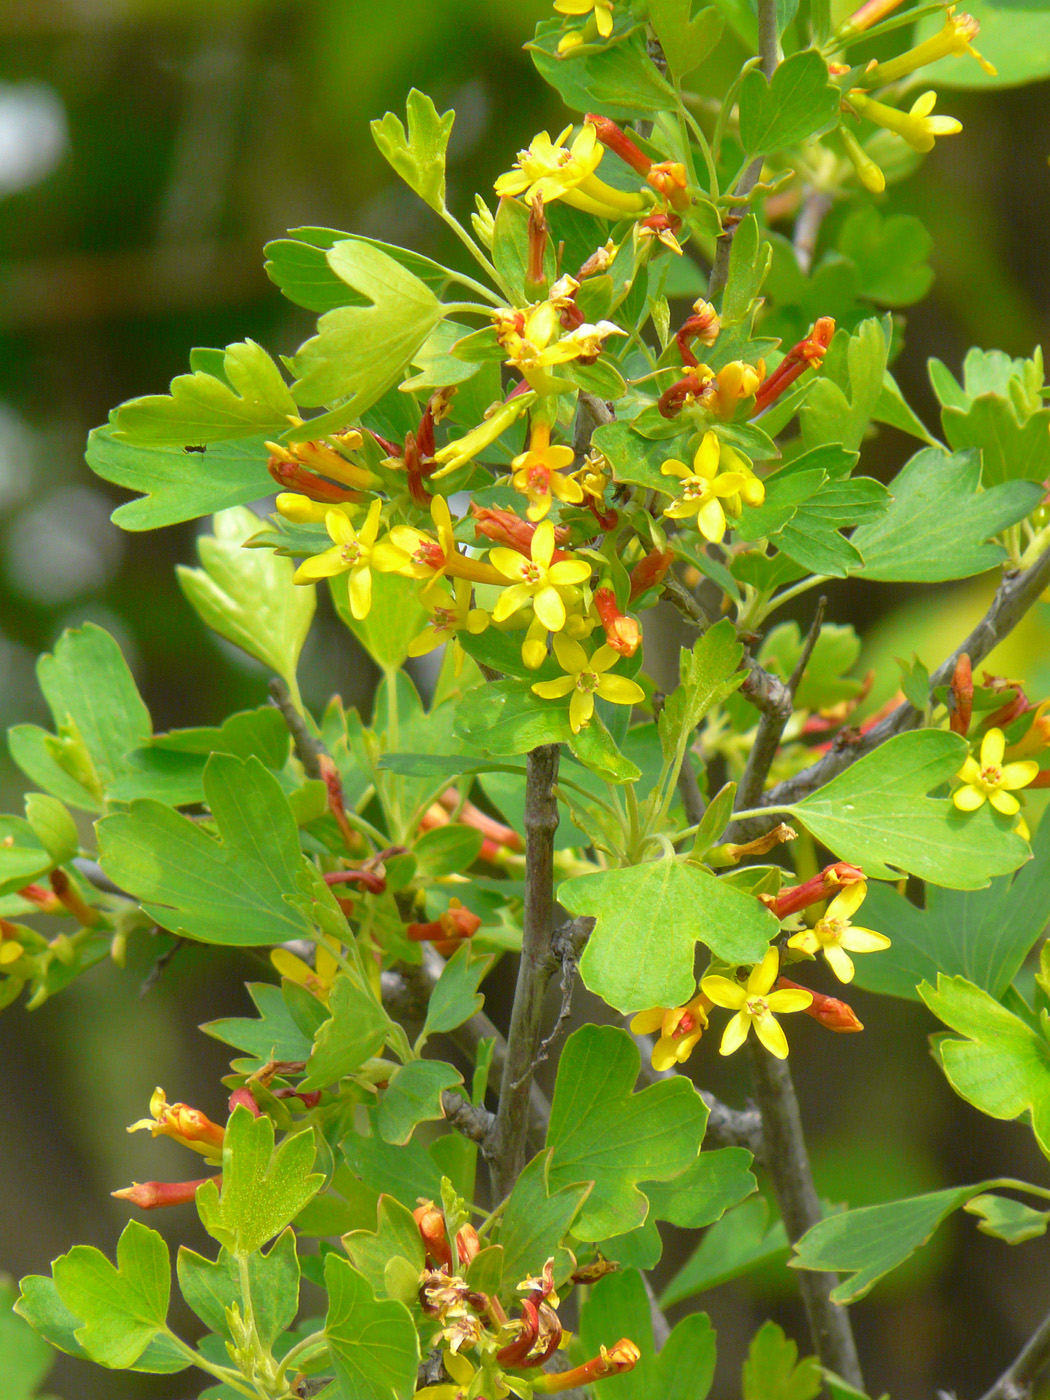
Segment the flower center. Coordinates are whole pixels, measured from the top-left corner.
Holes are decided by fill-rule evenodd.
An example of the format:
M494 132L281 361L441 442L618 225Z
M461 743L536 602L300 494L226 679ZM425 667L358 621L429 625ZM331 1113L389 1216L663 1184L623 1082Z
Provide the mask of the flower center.
M539 566L530 561L524 561L521 567L521 576L524 582L531 585L538 584L541 580L541 572Z
M764 997L753 997L747 999L746 1008L749 1014L753 1017L759 1018L768 1014L769 1010L768 1004Z
M576 688L583 693L592 693L597 690L599 682L599 677L594 671L582 671L577 674L575 682Z
M677 1026L674 1032L674 1037L683 1037L692 1034L695 1030L697 1025L696 1018L688 1011L684 1011L681 1016Z
M431 625L436 632L454 631L455 615L451 609L440 607L435 609L431 617Z
M683 497L687 500L705 500L711 495L711 483L705 479L691 475L683 480Z
M818 921L814 930L820 942L827 944L836 944L840 942L843 934L851 926L848 920L836 917L826 917Z
M530 491L545 495L549 492L550 473L546 467L534 464L528 471L527 477L528 487Z
M358 542L342 545L341 552L341 558L344 564L352 567L360 562L364 554L363 548Z
M999 787L1002 782L1002 769L994 765L990 765L982 769L981 774L981 781L982 785L989 789L994 789Z

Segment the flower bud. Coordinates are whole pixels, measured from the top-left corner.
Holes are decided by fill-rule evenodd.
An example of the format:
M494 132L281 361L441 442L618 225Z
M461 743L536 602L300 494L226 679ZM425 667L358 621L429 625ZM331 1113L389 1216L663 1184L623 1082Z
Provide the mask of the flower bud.
M963 652L956 663L950 687L950 731L965 737L968 732L972 715L973 683L970 656Z
M836 998L825 995L781 976L777 981L777 987L783 989L808 991L812 998L811 1004L804 1008L805 1013L831 1031L842 1033L860 1032L864 1028L851 1007L846 1003Z
M613 589L606 587L600 587L595 591L594 602L605 632L608 645L625 657L633 657L642 640L641 628L636 620L622 613L618 607Z
M447 1237L444 1213L431 1200L420 1198L420 1203L412 1213L415 1220L428 1257L440 1266L452 1269L452 1258Z
M592 113L585 116L585 121L593 126L598 140L607 148L619 156L639 175L647 178L653 163L617 124L609 118Z
M674 552L669 549L653 548L633 568L630 574L630 598L632 602L650 588L659 586L674 561Z
M151 1119L140 1120L128 1127L128 1133L148 1129L153 1137L166 1135L212 1160L221 1160L225 1129L209 1120L204 1113L183 1103L168 1104L163 1089L157 1087L150 1101Z
M186 1203L195 1200L196 1189L208 1181L212 1181L221 1188L222 1175L187 1181L170 1183L153 1181L142 1183L133 1183L131 1187L109 1193L115 1198L128 1201L145 1210Z
M540 1375L533 1383L534 1392L547 1394L560 1392L589 1384L608 1376L632 1370L640 1358L640 1350L629 1338L623 1338L607 1349L602 1346L599 1356L567 1372Z
M772 911L781 920L810 906L822 902L842 887L863 882L866 878L862 869L844 862L835 862L801 885L781 891L778 896L764 895L758 896Z

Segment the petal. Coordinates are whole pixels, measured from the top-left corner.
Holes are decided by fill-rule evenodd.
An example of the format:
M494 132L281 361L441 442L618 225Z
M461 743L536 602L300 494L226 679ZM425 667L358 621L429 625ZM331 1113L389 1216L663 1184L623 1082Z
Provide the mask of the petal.
M594 708L594 695L574 688L569 709L570 725L574 733L578 733L580 729L588 724L593 714Z
M598 680L597 693L600 698L615 704L639 704L645 697L645 692L639 684L629 678L617 675L601 675Z
M600 673L608 670L621 659L621 654L607 643L603 643L590 659L590 669Z
M662 463L660 470L663 475L676 476L683 479L691 474L690 469L682 462L676 459L668 459Z
M532 691L541 698L548 699L562 698L570 693L574 688L574 678L570 676L563 676L552 680L537 682L531 686Z
M546 456L546 461L549 468L553 470L558 470L572 465L575 459L574 450L566 446L556 446L548 449Z
M371 552L370 565L380 572L396 572L410 563L410 556L388 537L375 543ZM431 574L431 570L427 567L426 574Z
M342 557L342 550L340 546L304 560L297 569L293 577L294 583L311 583L323 578L336 576L347 569Z
M727 1009L740 1010L746 1002L747 994L741 985L725 977L717 974L703 978L701 982L701 990L714 1004Z
M716 497L728 497L739 493L747 483L747 478L741 473L727 472L719 475L712 480L710 489Z
M566 637L559 632L555 635L553 643L555 654L559 664L567 672L574 675L591 668L586 652L579 642Z
M977 810L986 801L986 793L972 785L965 785L953 794L953 802L958 810L966 812Z
M371 606L371 573L368 567L354 568L349 574L348 587L352 616L359 621L367 617Z
M440 632L435 628L427 628L409 643L407 654L411 657L419 657L427 654L446 642L448 635L448 630Z
M380 519L383 502L381 498L376 497L370 505L366 519L359 532L358 539L367 546L374 544L380 525ZM326 516L326 526L328 521Z
M574 504L581 502L584 498L584 492L579 483L572 478L564 476L559 473L552 473L550 480L551 491L559 500Z
M859 881L854 884L843 887L831 902L825 917L834 918L851 919L865 899L867 891L866 881Z
M452 533L452 525L450 513L445 497L438 495L431 500L431 514L433 522L437 527L440 535Z
M781 1014L797 1012L808 1008L813 1003L813 996L811 992L804 989L793 988L779 990L772 993L765 999L771 1011Z
M680 499L673 502L663 510L662 514L666 517L673 519L685 519L696 514L700 510L702 503L697 497L692 499Z
M536 615L547 629L552 632L558 632L564 627L566 616L565 608L561 598L556 588L549 586L540 590L533 599L533 606Z
M331 539L340 544L348 544L357 542L358 535L344 511L332 509L326 512L325 525Z
M527 562L523 556L515 550L504 547L497 547L490 550L489 555L489 562L502 574L509 579L520 580L523 576L523 571Z
M982 768L997 767L1001 765L1005 750L1005 737L1002 730L993 727L985 735L981 745L980 756L980 763Z
M788 947L800 950L814 956L820 951L820 944L815 935L809 930L805 930L791 936L787 941Z
M653 1069L659 1072L664 1072L674 1067L678 1061L677 1048L672 1041L662 1038L654 1046L651 1056L651 1062Z
M712 499L703 503L700 507L697 514L697 524L702 535L711 542L718 543L723 539L726 528L726 521L724 511L718 499Z
M494 607L492 613L493 618L497 623L503 621L526 604L529 598L528 590L524 584L513 584L503 590Z
M305 985L307 979L313 976L314 972L304 960L293 954L288 950L280 947L272 950L270 957L271 963L281 976L301 985Z
M775 1057L782 1060L788 1057L788 1044L783 1030L772 1015L767 1014L755 1019L755 1029L757 1037L766 1050Z
M565 560L553 564L548 571L548 578L551 583L560 586L574 585L583 582L589 578L592 572L592 564L582 560Z
M665 1008L659 1007L640 1011L630 1020L630 1029L633 1034L642 1035L651 1034L660 1028L662 1024Z
M981 767L976 758L972 755L968 755L964 761L962 766L956 776L968 783L974 783L978 782L981 776Z
M839 946L829 946L824 949L825 959L840 982L848 983L853 980L855 970L853 962L843 948Z
M719 1049L721 1055L726 1056L735 1052L746 1040L750 1029L752 1017L741 1009L728 1023L723 1034Z
M693 469L696 474L710 480L714 478L716 474L720 455L720 447L717 435L712 431L708 431L703 437L695 453L693 461Z
M879 951L891 946L891 940L886 936L876 931L858 927L852 927L843 934L841 941L842 947L857 953L865 953Z
M1020 802L1009 793L1000 790L990 794L989 800L995 810L1007 816L1014 816L1020 809Z
M764 996L773 986L779 973L779 954L776 948L771 946L767 951L762 960L752 971L748 979L747 988L747 996Z
M1006 764L1002 769L1002 787L1008 790L1015 790L1027 786L1035 777L1039 771L1039 763L1034 760L1026 760Z

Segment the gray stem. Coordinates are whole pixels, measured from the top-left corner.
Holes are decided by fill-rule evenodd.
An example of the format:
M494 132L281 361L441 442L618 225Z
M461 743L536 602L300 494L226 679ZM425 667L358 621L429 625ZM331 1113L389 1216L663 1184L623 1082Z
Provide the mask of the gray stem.
M1050 1362L1050 1315L1048 1315L1025 1344L1020 1353L994 1384L980 1400L1031 1400L1034 1383Z

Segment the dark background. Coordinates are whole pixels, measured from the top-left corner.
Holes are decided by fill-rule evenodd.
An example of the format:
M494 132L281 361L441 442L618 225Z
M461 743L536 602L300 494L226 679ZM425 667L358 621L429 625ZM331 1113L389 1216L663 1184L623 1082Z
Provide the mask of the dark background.
M309 316L284 303L262 273L261 243L298 224L331 225L406 244L448 261L461 256L437 220L397 183L374 149L366 125L416 85L458 113L450 151L450 202L462 219L535 131L570 119L519 47L549 7L543 0L393 0L384 6L356 0L7 0L0 8L0 722L47 721L32 667L65 627L93 619L120 639L159 728L216 721L264 696L263 672L206 633L173 584L172 564L192 558L193 525L135 537L107 523L122 494L91 477L81 458L86 434L121 399L164 390L194 345L222 345L246 335L287 354L309 330ZM132 1180L193 1175L184 1150L123 1129L145 1113L153 1085L221 1117L223 1048L195 1031L196 1022L249 1009L240 984L265 966L215 949L189 949L144 1000L139 998L143 961L123 973L107 964L34 1014L13 1006L0 1018L0 1268L19 1277L81 1240L111 1250L127 1213L107 1192ZM955 369L969 343L1027 355L1048 329L1047 85L994 95L953 94L940 106L963 118L965 135L939 145L917 174L886 197L885 208L920 213L935 235L933 296L910 312L898 378L919 411L935 424L923 364L934 353ZM1045 1180L1045 1164L1024 1127L987 1121L954 1097L928 1057L926 1011L856 993L865 1035L830 1039L807 1021L792 1047L822 1195L859 1204L1005 1173ZM853 1313L872 1393L928 1397L938 1388L979 1395L1049 1305L1048 1244L1038 1240L1016 1255L960 1218ZM880 667L875 699L895 689L894 656L917 650L934 663L962 636L995 584L987 578L941 594L850 585L833 592L828 617L870 634L867 660ZM801 1314L782 1269L703 1298L720 1333L718 1400L738 1394L739 1363L755 1325L773 1315L806 1346ZM303 693L316 705L334 690L367 705L372 671L331 618L320 616L304 660ZM65 1400L151 1400L195 1394L196 1374L165 1378L111 1374L62 1359L48 1385ZM735 1103L748 1093L743 1066L702 1047L694 1058L701 1081ZM1045 620L1008 649L997 670L1049 677ZM864 469L887 480L912 449L888 430L865 452ZM204 1237L188 1208L149 1222L198 1248ZM21 776L0 756L3 810L20 810ZM665 665L675 623L667 621L658 666ZM493 987L491 1007L498 1018L505 989ZM584 994L576 1010L603 1015Z

